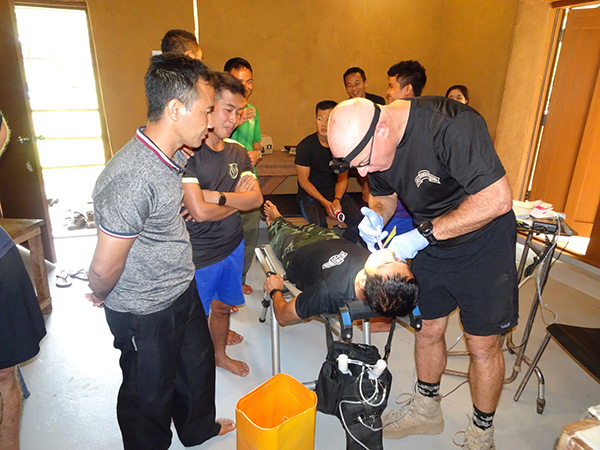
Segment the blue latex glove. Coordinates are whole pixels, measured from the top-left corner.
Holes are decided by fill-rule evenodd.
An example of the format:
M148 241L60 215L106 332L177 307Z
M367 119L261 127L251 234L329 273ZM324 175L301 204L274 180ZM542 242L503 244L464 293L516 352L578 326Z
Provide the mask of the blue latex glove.
M396 257L404 260L409 259L413 259L419 251L430 245L427 240L416 228L410 231L394 237L390 242L387 247L393 251Z
M362 207L360 211L365 216L360 223L358 227L360 236L367 245L368 249L372 252L377 250L376 246L378 239L382 241L388 235L387 231L383 232L383 219L377 212L367 207Z

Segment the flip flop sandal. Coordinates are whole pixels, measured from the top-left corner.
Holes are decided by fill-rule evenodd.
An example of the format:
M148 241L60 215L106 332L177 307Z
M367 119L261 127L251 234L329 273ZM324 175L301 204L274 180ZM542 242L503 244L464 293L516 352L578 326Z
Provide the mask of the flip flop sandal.
M61 271L60 273L56 275L56 286L61 288L68 287L72 285L72 281L69 272L65 271Z
M83 269L79 269L79 270L73 272L69 272L68 275L72 278L78 279L84 281L89 281L87 273L87 271Z

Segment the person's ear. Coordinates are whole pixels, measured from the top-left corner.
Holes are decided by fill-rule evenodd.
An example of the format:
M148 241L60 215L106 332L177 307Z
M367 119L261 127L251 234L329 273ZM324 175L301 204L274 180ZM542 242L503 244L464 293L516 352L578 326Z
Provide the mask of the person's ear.
M180 117L185 110L185 105L179 100L174 98L169 101L165 107L165 111L167 115L171 120L175 121L179 120Z
M365 286L366 282L366 273L363 268L360 273L358 283L360 289L364 291Z
M415 97L415 96L412 84L408 83L410 84L408 84L402 88L401 93L402 98L410 98Z

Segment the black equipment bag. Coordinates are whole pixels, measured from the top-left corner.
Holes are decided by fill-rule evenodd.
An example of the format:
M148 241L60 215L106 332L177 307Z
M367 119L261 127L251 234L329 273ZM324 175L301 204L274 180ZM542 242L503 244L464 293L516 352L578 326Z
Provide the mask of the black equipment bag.
M354 364L349 364L348 368L351 374L342 373L338 368L337 358L341 354L346 354L350 359L359 361L374 366L381 357L376 346L350 343L339 341L334 341L329 321L326 322L326 333L328 352L326 359L322 366L316 385L317 403L317 410L323 413L336 416L341 421L346 433L347 450L363 449L376 450L383 450L381 416L386 407L391 388L392 376L387 367L377 380L371 380L368 375L368 371L362 366ZM385 360L387 357L395 325L392 321L392 327L389 333Z

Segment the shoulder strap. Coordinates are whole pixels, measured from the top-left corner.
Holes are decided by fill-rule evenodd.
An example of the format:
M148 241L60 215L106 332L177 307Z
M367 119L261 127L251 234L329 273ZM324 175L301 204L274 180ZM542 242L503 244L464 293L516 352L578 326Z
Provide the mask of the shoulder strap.
M387 361L391 351L391 348L392 340L395 328L396 322L395 318L393 319L391 323L391 327L388 336L384 351L385 351L384 355L383 360Z
M327 317L325 317L326 329L325 329L327 348L328 352L330 352L333 347L333 342L334 342L332 330L331 331L330 319Z

